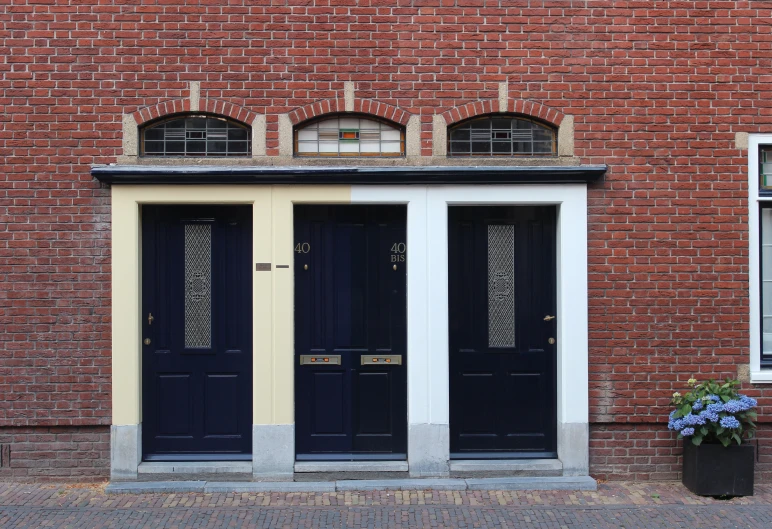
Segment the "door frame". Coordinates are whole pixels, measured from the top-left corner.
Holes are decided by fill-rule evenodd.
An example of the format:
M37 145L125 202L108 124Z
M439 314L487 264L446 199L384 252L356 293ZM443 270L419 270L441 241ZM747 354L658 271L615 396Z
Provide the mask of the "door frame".
M351 203L373 204L402 202L408 204L408 246L411 256L408 265L408 347L411 357L411 369L408 373L408 459L411 476L449 475L449 343L448 280L448 207L457 205L484 206L557 205L556 269L557 335L557 425L558 459L562 464L564 475L589 475L589 379L588 358L587 185L583 184L380 186L352 186Z
M407 242L410 253L407 284L408 300L408 462L410 474L417 477L449 475L448 365L447 205L558 205L557 281L558 399L558 455L565 475L589 475L587 233L587 184L550 184L530 185L231 185L144 185L120 184L111 186L112 272L112 366L111 477L136 480L142 452L141 446L140 205L147 204L253 204L253 258L256 264L268 263L270 272L255 272L253 286L253 444L260 447L260 456L252 459L254 477L289 480L294 469L293 304L292 248L293 203L339 204L408 204Z

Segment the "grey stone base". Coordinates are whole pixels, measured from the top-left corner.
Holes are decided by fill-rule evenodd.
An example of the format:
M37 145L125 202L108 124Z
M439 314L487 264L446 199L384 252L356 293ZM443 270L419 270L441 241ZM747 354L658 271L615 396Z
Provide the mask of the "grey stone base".
M589 427L588 423L558 423L558 456L563 466L563 476L589 476Z
M246 474L252 472L252 463L248 461L216 461L212 462L144 462L139 465L138 471L139 475L156 474Z
M449 477L449 424L408 424L408 452L409 472L411 477Z
M138 468L142 458L141 445L141 424L133 425L111 425L111 431L110 449L111 479L116 480L133 480L138 478Z
M563 465L558 459L515 459L513 460L451 460L450 465L451 477L477 478L490 477L519 477L523 476L540 477L549 477L562 476Z
M131 494L154 493L200 492L212 493L275 492L332 492L378 490L544 490L597 490L597 482L589 476L581 477L547 477L543 478L527 477L477 479L412 479L390 480L349 480L329 482L262 482L263 483L186 481L156 482L113 482L106 487L106 493L124 493Z
M294 463L294 468L295 472L300 473L348 472L408 472L408 463L405 461L302 461Z
M257 480L286 481L292 481L294 472L295 456L294 437L295 433L293 424L285 425L253 425L253 451L252 470L253 478Z

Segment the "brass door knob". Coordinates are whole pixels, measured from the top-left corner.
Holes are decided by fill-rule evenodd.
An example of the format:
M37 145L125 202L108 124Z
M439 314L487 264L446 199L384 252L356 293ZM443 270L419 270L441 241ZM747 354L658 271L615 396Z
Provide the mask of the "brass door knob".
M151 339L149 338L145 338L143 341L144 345L150 345L151 343Z

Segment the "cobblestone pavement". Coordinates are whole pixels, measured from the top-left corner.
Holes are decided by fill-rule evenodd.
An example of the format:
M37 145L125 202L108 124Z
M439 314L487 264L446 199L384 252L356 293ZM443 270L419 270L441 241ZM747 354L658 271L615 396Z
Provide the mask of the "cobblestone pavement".
M622 483L600 484L598 492L408 491L391 491L323 493L256 493L105 495L104 485L60 484L31 485L0 483L0 528L159 528L182 529L271 527L276 528L315 527L353 528L410 527L453 528L623 528L628 529L677 528L772 528L772 485L756 485L756 496L723 500L693 496L678 483Z

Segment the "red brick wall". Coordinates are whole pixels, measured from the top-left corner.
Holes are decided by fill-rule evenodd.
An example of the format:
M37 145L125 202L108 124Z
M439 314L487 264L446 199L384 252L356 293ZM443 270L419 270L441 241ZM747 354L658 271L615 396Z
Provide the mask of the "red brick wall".
M0 428L0 447L3 447L0 468L0 480L27 481L71 480L79 481L104 479L109 476L110 444L109 427L81 426L77 427L19 427Z
M662 423L670 393L684 389L688 377L736 376L737 366L748 362L746 153L734 147L735 132L772 132L770 4L758 1L432 0L256 0L248 2L124 0L8 0L0 12L0 228L0 435L55 427L103 427L110 423L110 303L109 192L89 176L89 163L112 163L121 152L121 114L188 96L188 81L201 81L201 99L229 102L268 117L268 155L278 154L278 116L321 100L341 98L343 81L355 81L357 98L386 103L422 119L422 154L431 155L431 117L480 100L496 100L498 82L509 82L509 96L574 116L576 152L583 163L607 163L610 168L604 182L590 187L590 369L593 472L624 477L670 478L675 444ZM627 449L609 446L637 434L654 439L630 464ZM747 388L762 403L762 422L771 420L772 388Z

